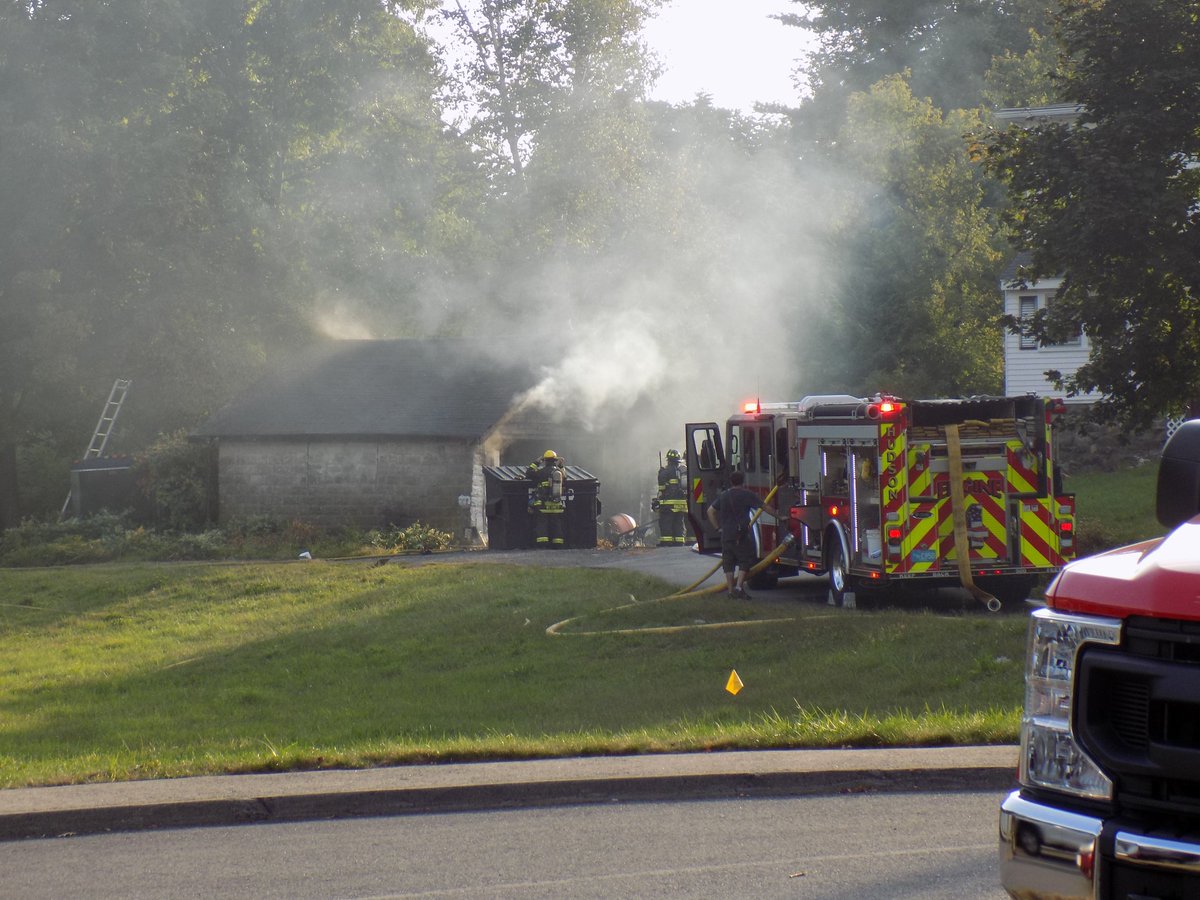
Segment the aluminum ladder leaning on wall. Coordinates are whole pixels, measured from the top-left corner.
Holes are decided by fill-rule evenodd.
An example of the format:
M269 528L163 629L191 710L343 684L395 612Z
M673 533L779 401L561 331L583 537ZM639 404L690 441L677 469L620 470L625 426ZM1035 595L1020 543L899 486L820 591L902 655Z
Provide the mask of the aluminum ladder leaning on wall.
M83 459L96 458L102 456L116 420L131 384L131 380L117 379L114 383L91 440L83 455ZM69 492L60 513L60 519L66 518L73 494Z

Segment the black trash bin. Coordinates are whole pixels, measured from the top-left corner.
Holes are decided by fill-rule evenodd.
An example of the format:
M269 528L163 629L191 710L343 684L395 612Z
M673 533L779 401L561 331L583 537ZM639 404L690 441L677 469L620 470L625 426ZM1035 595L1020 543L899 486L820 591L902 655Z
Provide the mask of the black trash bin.
M528 506L533 485L526 476L527 468L518 466L483 467L485 486L485 501L489 548L498 550L525 549L534 547L533 520ZM597 518L600 512L597 478L577 466L567 465L564 470L565 509L563 526L564 548L594 548L597 544Z
M599 483L595 476L576 466L567 465L565 470L564 489L566 493L564 543L567 548L595 548L597 544L597 520L601 510L598 494Z
M532 484L526 477L526 469L519 466L483 467L485 486L485 503L489 548L499 550L531 548L533 544L533 530L532 517L529 511L529 501Z
M76 517L86 517L106 511L114 513L120 513L137 505L135 477L133 471L133 460L128 457L93 457L74 463L71 468L71 514Z

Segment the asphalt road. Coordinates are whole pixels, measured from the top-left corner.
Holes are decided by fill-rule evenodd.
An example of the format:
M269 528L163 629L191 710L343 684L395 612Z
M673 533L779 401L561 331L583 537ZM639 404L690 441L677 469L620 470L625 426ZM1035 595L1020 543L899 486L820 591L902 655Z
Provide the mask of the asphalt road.
M998 796L1013 784L1018 748L1011 746L969 747L740 751L401 766L358 770L335 770L186 778L0 790L0 840L233 824L278 823L326 819L610 803L614 801L660 801L900 792L918 790L991 790Z
M470 562L600 569L624 569L658 577L678 587L688 587L704 577L702 588L723 584L723 575L719 570L719 557L702 555L689 548L664 548L532 550L510 550L496 551L484 549L433 554L392 557L389 564L407 566ZM827 579L806 574L784 580L777 590L754 592L763 599L784 592L802 592L806 597L823 598L827 588Z
M444 563L492 563L602 569L624 569L658 577L681 588L689 588L702 578L701 588L723 585L723 575L719 570L719 557L701 555L689 548L636 548L621 550L606 549L518 550L493 551L484 549L423 555L399 556L388 559L389 564L411 566ZM775 589L750 589L753 599L762 602L790 602L827 603L828 577L803 574L780 580ZM897 608L911 608L915 605L939 610L991 615L962 588L940 588L920 591L913 595L897 595ZM888 595L884 592L874 597L874 605L888 604Z
M684 802L624 803L231 828L187 829L0 844L0 894L32 900L70 896L104 898L207 896L236 898L423 897L639 898L652 897L911 898L957 900L1003 898L997 875L995 826L998 795L991 792L906 792L771 799L732 799Z

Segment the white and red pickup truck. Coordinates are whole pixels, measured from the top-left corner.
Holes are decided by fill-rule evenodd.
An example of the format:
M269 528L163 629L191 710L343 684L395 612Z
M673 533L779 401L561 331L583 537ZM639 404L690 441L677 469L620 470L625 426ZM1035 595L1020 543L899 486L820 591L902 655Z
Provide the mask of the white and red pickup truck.
M1019 787L1002 801L999 824L1001 881L1013 898L1131 898L1169 900L1200 897L1200 419L1185 423L1165 445L1158 474L1157 518L1171 532L1164 537L1075 561L1061 571L1046 591L1046 605L1031 616L1019 766Z

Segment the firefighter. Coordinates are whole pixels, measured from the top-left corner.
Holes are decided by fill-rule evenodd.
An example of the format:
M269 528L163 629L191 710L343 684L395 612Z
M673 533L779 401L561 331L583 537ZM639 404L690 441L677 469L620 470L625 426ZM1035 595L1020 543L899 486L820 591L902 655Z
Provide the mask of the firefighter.
M665 465L660 467L657 478L658 484L658 495L652 502L652 508L658 511L659 525L659 547L685 547L685 515L687 507L687 484L686 469L677 450L672 449L667 452Z
M530 511L534 516L535 547L542 548L560 549L564 547L563 515L565 511L564 462L553 450L547 450L539 462L530 466L528 476L533 483L533 490L530 502Z

